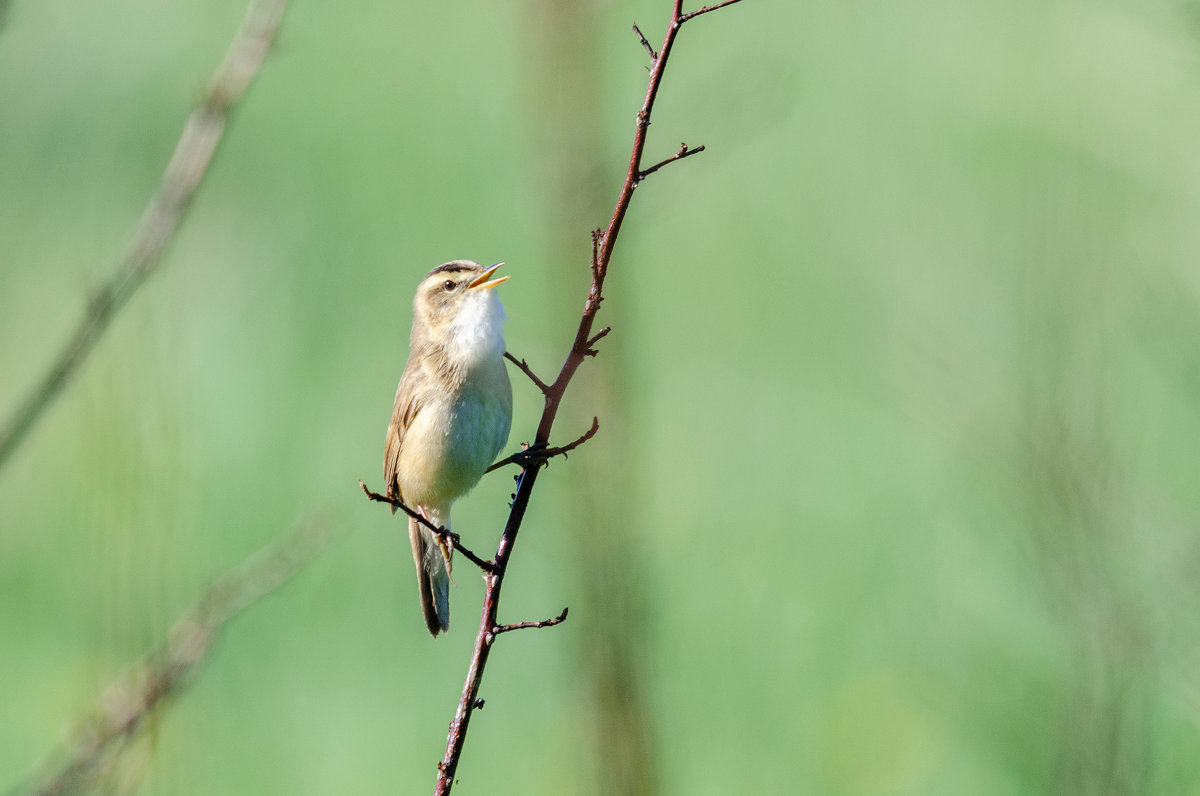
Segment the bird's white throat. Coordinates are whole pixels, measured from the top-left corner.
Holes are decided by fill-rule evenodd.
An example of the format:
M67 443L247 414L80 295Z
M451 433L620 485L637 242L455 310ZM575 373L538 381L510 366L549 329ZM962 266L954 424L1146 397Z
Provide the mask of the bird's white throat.
M491 289L473 291L467 295L457 315L451 323L447 342L448 353L453 359L466 366L502 358L505 348L501 325L506 319L505 311L499 299Z

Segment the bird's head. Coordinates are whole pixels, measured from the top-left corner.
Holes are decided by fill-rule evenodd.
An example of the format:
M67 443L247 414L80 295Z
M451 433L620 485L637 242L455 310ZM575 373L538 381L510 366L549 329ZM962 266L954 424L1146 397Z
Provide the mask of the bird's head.
M469 260L456 260L441 265L429 272L419 285L414 301L413 342L420 340L451 347L474 347L483 342L492 342L492 338L499 340L503 353L500 324L505 318L504 310L493 289L510 278L506 276L491 279L492 274L505 263L485 267Z

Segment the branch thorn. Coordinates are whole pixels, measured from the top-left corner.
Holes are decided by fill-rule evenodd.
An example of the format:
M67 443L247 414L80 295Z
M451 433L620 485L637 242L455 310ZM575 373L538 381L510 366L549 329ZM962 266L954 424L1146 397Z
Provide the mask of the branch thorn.
M587 341L585 345L585 355L595 357L599 352L593 347L597 342L606 336L612 331L612 327L604 327Z

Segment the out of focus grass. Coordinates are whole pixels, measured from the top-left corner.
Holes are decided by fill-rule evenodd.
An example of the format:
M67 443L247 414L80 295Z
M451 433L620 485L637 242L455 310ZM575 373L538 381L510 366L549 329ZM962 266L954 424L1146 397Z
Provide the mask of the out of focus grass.
M619 247L606 310L621 318L610 351L626 449L596 448L592 488L624 512L647 614L636 629L663 793L972 794L1197 792L1200 702L1200 411L1200 28L1186 3L905 1L876 6L755 0L688 25L670 67L650 141L655 156L703 142L710 151L653 177L640 188ZM420 627L401 526L355 491L358 477L377 482L383 434L406 346L412 288L427 268L454 257L508 261L509 348L552 375L570 339L570 309L582 303L588 228L576 229L577 257L562 262L547 234L547 140L530 134L554 98L528 67L538 2L521 5L294 4L268 66L246 100L168 260L0 477L0 770L11 783L34 769L103 686L156 641L202 587L314 508L331 510L353 533L294 582L232 625L198 682L149 728L133 766L145 793L366 793L428 789L467 661L480 585L465 569L455 589L455 631L434 644ZM0 33L0 415L29 387L121 250L199 92L243 13L242 2L17 3ZM569 793L590 791L589 706L570 636L606 614L573 577L571 458L540 481L504 600L510 620L573 612L563 628L508 638L492 660L460 776L463 793ZM593 155L614 197L646 73L630 23L659 38L665 2L604 3L591 23L602 83L589 125L603 144ZM493 477L456 508L456 525L483 550L498 532L510 481ZM541 402L518 378L513 444L531 435ZM578 391L571 407L588 416L590 394Z

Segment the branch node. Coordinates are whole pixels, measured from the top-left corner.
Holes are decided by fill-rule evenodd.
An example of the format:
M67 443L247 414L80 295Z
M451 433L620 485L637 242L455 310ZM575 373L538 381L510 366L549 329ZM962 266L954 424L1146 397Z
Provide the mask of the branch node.
M596 227L591 233L592 247L591 268L594 279L600 276L600 251L604 238L604 231Z

